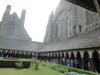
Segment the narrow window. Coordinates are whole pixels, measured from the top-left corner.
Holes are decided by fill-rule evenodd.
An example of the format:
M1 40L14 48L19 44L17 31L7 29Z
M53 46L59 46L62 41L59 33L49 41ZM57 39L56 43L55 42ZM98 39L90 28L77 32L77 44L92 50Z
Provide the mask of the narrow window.
M80 24L79 26L79 32L81 32L82 31L81 26Z
M6 26L8 26L7 29L6 36L14 37L15 35L16 26L15 23L11 22Z

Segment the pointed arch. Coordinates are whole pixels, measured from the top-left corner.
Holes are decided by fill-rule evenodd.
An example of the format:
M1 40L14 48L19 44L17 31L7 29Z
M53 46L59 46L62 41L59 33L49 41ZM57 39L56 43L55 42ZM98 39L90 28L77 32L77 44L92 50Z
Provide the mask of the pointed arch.
M75 56L73 52L71 52L70 64L70 66L75 67Z
M81 69L82 67L82 60L80 52L78 51L76 55L76 67Z
M85 70L89 70L90 66L90 57L88 52L86 50L83 55L83 67Z
M96 71L100 73L100 57L99 59L100 56L98 52L96 51L94 51L92 57L93 64Z

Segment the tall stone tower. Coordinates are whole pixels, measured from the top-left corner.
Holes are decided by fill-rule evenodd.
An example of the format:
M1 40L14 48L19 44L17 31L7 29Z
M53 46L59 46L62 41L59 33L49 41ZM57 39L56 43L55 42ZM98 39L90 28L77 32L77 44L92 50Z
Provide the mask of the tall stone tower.
M54 12L52 12L49 18L49 19L46 32L47 35L45 35L45 40L44 41L45 43L50 42L51 42L53 37L52 36L53 32L52 34L53 28L53 22L54 16Z
M15 12L11 14L10 15L11 6L9 5L7 6L5 11L1 22L0 23L0 37L9 38L21 40L24 40L31 41L31 39L26 31L24 27L24 24L26 12L27 11L23 10L20 18L17 16L16 12Z
M7 5L6 9L3 16L2 21L5 20L7 20L10 15L11 7L10 5Z
M22 12L20 20L22 26L23 25L24 25L25 18L26 12L27 11L23 9Z

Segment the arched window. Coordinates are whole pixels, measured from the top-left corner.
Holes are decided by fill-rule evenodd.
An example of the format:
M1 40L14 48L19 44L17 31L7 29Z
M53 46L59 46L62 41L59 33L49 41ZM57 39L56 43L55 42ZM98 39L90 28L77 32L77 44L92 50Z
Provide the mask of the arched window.
M13 37L15 36L16 26L14 22L10 22L7 26L7 29L6 36Z
M79 27L79 33L82 32L82 29L80 24Z

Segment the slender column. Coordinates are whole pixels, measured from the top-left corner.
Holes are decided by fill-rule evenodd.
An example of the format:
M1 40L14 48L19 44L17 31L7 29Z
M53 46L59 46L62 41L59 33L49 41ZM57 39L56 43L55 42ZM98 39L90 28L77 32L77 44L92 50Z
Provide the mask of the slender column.
M69 57L69 66L71 66L71 57Z
M93 0L93 1L98 13L99 13L99 17L100 15L100 9L99 4L97 0Z
M94 67L93 61L91 57L90 62L90 67L91 65L90 70L93 71L95 70Z
M74 60L75 66L77 69L77 63L78 65L77 59L76 57Z
M91 59L92 58L88 59L88 68L91 72Z
M82 58L82 69L84 69L84 58Z

